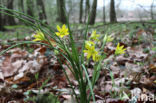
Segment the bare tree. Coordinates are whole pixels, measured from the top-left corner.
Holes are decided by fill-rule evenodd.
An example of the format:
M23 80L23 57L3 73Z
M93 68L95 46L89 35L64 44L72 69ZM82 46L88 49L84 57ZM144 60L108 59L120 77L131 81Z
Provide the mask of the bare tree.
M117 22L116 14L115 7L115 1L113 0L111 0L110 5L110 22L115 23L113 22Z
M93 25L95 23L96 15L97 2L97 0L94 0L93 2L91 14L89 22L90 25Z
M2 14L0 12L0 30L3 30L3 25L2 20L3 22L2 18Z
M154 6L154 0L153 0L151 6L151 19L154 20L153 8Z
M88 15L89 15L90 9L90 0L86 0L85 7L85 16L84 21L85 23Z
M24 14L24 1L23 0L19 0L18 2L18 6L21 13L22 11Z
M27 13L28 15L33 17L34 15L34 13L33 10L34 12L33 8L34 10L33 6L34 8L33 0L27 0Z
M3 17L1 12L0 14L0 31L4 31L5 30L4 27L4 22ZM2 6L1 3L2 5L2 0L0 0L0 6ZM2 11L1 9L0 11Z
M46 14L43 0L37 0L37 4L39 11L39 19L42 20L46 20L47 17L46 18ZM48 23L46 21L44 22Z
M15 25L16 23L14 17L10 16L5 16L8 18L6 20L8 21L6 21L8 25ZM7 0L7 8L9 9L13 9L13 4L14 0ZM8 14L13 15L13 13L9 11L8 10Z
M5 20L1 12L0 15L0 31L4 31L5 30L4 26L5 24ZM1 11L1 10L0 9L0 11Z
M105 0L103 0L103 23L106 23L106 19L105 6Z
M66 24L67 23L65 11L65 0L56 0L57 2L57 8L58 16L57 20L61 22L61 23L65 23Z
M80 10L79 19L79 23L82 23L83 11L83 0L80 0Z

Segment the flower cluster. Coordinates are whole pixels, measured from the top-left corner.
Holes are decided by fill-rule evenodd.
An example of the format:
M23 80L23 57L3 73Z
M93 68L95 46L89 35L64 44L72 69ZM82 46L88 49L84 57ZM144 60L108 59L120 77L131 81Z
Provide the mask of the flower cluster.
M96 34L96 30L94 30L91 35L90 39L95 41L99 41L99 39L100 35L98 34Z
M92 56L93 61L97 62L98 60L99 62L100 58L99 52L95 49L95 43L93 42L98 42L99 40L100 35L95 33L97 32L95 31L93 31L90 38L90 41L86 41L85 44L85 49L87 50L82 51L87 54L87 59L90 59Z
M61 27L57 25L57 28L58 32L56 32L56 35L62 38L63 37L67 35L69 35L68 28L67 29L65 23L62 27L61 29Z
M36 33L36 35L34 35L34 38L36 38L32 41L45 41L46 40L44 35L39 29Z
M99 52L97 52L99 51L95 49L96 43L97 42L99 42L99 39L100 35L95 33L97 32L94 30L91 35L88 42L87 40L85 43L85 50L82 51L87 54L87 59L90 59L92 56L93 61L97 62L100 60L100 56L101 57ZM65 24L61 27L57 25L57 28L58 32L54 33L61 38L62 38L67 35L69 35L68 29ZM34 37L35 39L32 41L46 41L46 40L45 36L40 30L36 32L36 36L35 34ZM120 46L120 44L119 42L116 48L115 53L116 56L122 54L124 54L126 49L126 48L123 47L125 46ZM115 39L111 36L109 36L105 35L104 39L103 39L105 43L113 41ZM50 39L50 43L55 47L56 45L55 41L51 40Z
M62 38L63 37L67 35L69 35L68 29L65 24L62 26L62 29L58 24L57 27L58 32L55 33L56 35ZM46 40L44 35L40 30L36 32L36 35L34 35L34 38L36 38L32 41L45 41Z
M95 46L94 42L90 41L86 41L85 44L85 48L87 49L82 52L87 53L87 59L91 58L91 56L93 60L97 62L98 60L99 62L100 56L97 50L95 50Z
M124 54L126 49L126 48L123 47L125 46L120 46L120 43L118 43L116 49L115 50L115 54L116 56L122 54ZM113 41L114 39L111 35L109 36L105 35L104 40L106 43L109 42Z
M115 51L115 55L117 55L124 54L126 49L126 47L124 50L124 46L120 46L120 43L118 43Z
M57 25L57 28L58 32L56 32L56 35L62 38L63 37L69 34L68 29L65 24L62 26L62 29L61 27ZM36 38L32 41L42 41L46 42L47 40L45 37L44 33L39 30L36 32L36 35L34 35L34 38ZM54 46L55 47L56 47L56 43L53 39L49 39L50 44Z

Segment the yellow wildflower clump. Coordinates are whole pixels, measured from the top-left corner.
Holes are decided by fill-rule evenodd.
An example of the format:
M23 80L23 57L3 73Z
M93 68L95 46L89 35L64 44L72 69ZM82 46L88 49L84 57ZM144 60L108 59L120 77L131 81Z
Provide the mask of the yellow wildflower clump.
M36 36L35 34L34 37L35 39L32 41L45 41L46 40L44 35L40 30L36 32Z
M67 29L65 23L62 27L61 29L61 27L57 25L57 28L58 32L56 32L56 35L62 38L63 37L67 35L69 35L68 28Z
M97 39L101 36L98 34L96 34L96 30L94 30L91 35L90 39L91 39L95 41L99 41L99 39Z
M115 55L117 55L124 54L126 49L126 47L124 50L124 46L120 46L120 43L118 43L115 51Z
M107 33L104 38L104 41L107 42L112 42L114 39L111 35L107 36Z
M85 53L87 53L87 59L91 58L91 56L93 60L97 62L98 60L99 62L100 56L97 50L95 50L95 46L94 42L90 41L86 41L85 46L85 47L87 50L82 51Z

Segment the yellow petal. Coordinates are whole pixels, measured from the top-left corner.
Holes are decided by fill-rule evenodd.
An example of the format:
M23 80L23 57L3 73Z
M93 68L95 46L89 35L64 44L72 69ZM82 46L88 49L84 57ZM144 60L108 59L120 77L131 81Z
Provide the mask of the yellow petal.
M32 41L40 41L42 39L35 39Z
M58 36L62 35L58 32L54 33Z
M66 25L64 24L63 23L62 29L66 30L64 29L66 29Z
M91 57L91 53L88 53L87 55L87 59L89 59Z
M57 30L60 31L61 31L61 29L59 25L57 25Z

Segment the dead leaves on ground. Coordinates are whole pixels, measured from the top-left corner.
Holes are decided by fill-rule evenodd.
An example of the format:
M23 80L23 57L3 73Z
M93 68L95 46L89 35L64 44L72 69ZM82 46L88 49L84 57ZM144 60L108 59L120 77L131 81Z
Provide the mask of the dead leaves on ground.
M116 57L112 56L114 50L115 50L114 45L110 43L106 45L105 50L108 54L106 59L104 61L108 63L108 66L103 68L104 74L101 74L101 78L98 81L98 85L97 83L99 93L104 97L103 100L110 101L107 103L118 103L122 102L127 103L127 99L123 99L123 101L120 101L122 97L125 97L125 93L127 95L132 95L132 92L136 93L140 91L140 94L153 95L156 93L155 87L156 89L156 67L155 56L156 52L153 52L152 49L155 46L151 43L154 41L153 36L151 33L144 30L140 30L135 34L133 36L133 38L128 38L128 35L126 35L120 40L123 41L123 45L127 46L126 54L122 55ZM111 76L110 71L112 72L114 79L115 80L112 80L110 74ZM146 49L150 50L147 52L145 52L145 48ZM116 99L112 98L116 94L115 98L118 98ZM140 42L141 35L143 37ZM144 90L148 91L146 92L142 91ZM104 95L108 94L108 96Z
M52 87L63 88L67 86L67 82L65 77L63 73L62 72L61 66L57 63L56 64L57 61L56 57L53 56L55 55L51 55L51 58L47 57L45 54L47 50L47 48L43 46L40 46L30 45L31 48L35 50L34 51L32 54L28 52L27 51L27 50L19 48L15 48L8 51L7 52L6 54L0 57L0 79L2 84L6 84L5 85L1 85L0 88L1 90L6 89L12 89L11 86L12 85L18 85L18 87L12 91L4 91L3 93L1 92L3 95L7 93L8 97L7 95L5 98L2 96L0 96L0 100L3 99L5 99L5 103L9 101L17 100L17 98L19 102L21 98L11 97L12 98L11 100L9 99L12 93L19 93L24 96L22 98L22 99L25 98L25 97L23 93L29 90L39 89L43 85L46 80L48 80L47 83L51 85L49 86Z

